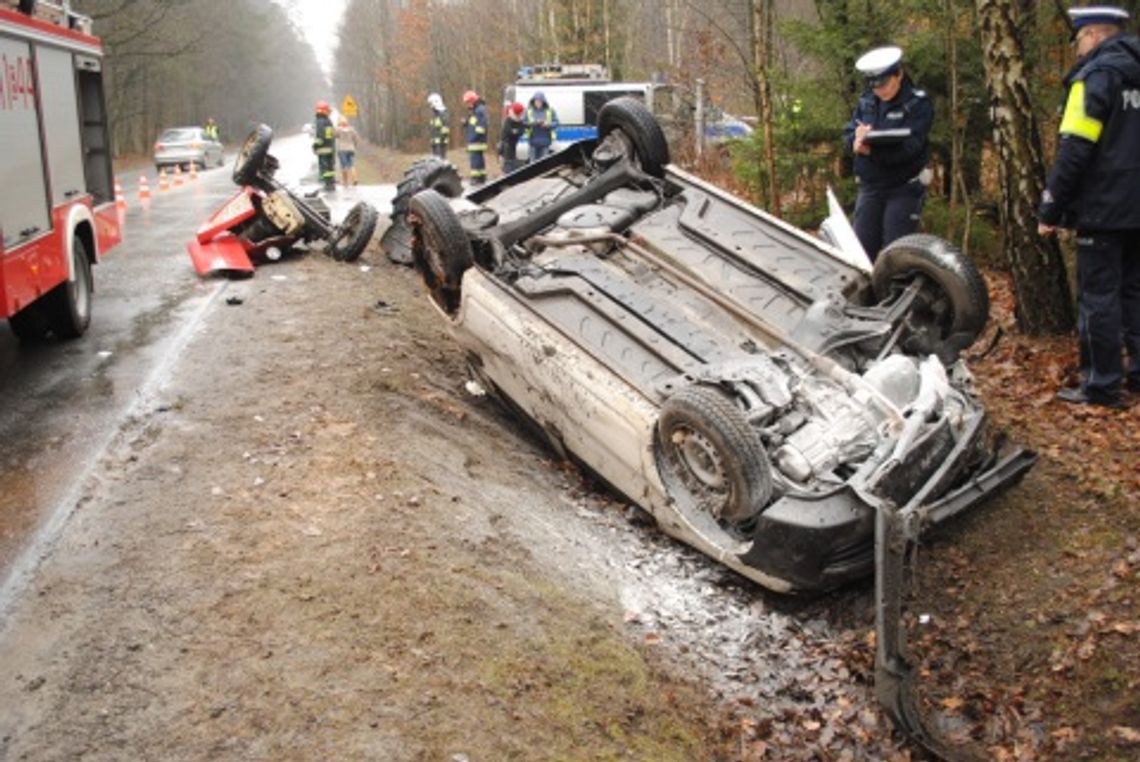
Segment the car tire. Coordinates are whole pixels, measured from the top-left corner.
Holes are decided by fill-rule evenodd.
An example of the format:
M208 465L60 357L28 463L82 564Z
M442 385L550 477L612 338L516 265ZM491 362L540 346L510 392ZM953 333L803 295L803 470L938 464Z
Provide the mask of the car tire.
M895 297L917 277L925 278L926 283L908 319L912 327L919 327L909 338L911 351L938 355L945 362L953 362L959 353L975 341L986 325L989 314L989 297L984 279L974 264L963 256L952 244L936 236L925 234L911 234L898 239L879 252L871 273L872 287L876 298L882 303Z
M351 208L341 224L335 229L333 238L329 242L329 253L335 261L352 262L359 258L372 238L378 219L378 211L366 202L359 202Z
M641 102L633 98L624 97L612 100L605 104L599 113L598 120L598 135L599 141L615 130L621 130L633 144L643 171L655 177L663 177L664 167L670 163L668 144L658 122L648 108Z
M683 507L710 515L720 523L734 529L744 528L766 507L773 494L771 466L758 432L747 420L744 413L728 394L718 388L706 385L692 385L683 388L662 405L656 428L656 453L659 472L669 495Z
M244 186L251 185L264 165L272 141L273 131L268 125L259 124L246 139L238 152L233 169L232 177L235 184Z
M458 217L445 197L431 189L420 192L411 199L409 215L413 230L412 244L413 262L422 277L431 297L447 314L452 315L459 309L463 274L474 264L470 243Z
M462 181L456 167L448 161L433 156L417 160L407 169L397 187L397 191L392 203L391 223L381 239L381 246L390 260L398 264L413 265L412 238L407 219L411 199L421 191L430 189L450 199L462 195Z

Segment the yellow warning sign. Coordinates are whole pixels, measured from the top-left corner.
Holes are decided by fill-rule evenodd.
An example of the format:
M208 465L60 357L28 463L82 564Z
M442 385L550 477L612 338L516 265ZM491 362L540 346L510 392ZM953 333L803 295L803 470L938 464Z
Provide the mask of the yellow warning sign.
M340 112L347 117L356 117L358 114L358 109L357 104L352 95L349 94L344 97L340 107Z

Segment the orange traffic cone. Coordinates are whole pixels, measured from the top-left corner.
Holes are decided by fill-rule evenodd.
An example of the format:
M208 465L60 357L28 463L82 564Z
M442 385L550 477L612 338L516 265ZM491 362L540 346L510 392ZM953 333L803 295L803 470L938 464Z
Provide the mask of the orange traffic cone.
M164 168L159 171L159 178L158 191L163 192L169 190L170 185Z
M127 204L120 181L117 178L114 182L115 199L117 207L126 207Z
M183 178L181 169L181 165L176 165L174 172L174 186L181 186L183 183Z
M189 178L191 181L195 181L198 179L198 175L197 166L196 162L191 162L189 166Z
M139 182L138 198L141 200L150 199L151 193L147 179L145 176L141 176Z

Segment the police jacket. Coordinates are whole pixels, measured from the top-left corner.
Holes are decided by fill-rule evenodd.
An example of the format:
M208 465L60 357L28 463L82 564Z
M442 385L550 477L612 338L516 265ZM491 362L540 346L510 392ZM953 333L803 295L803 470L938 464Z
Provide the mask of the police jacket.
M465 137L468 151L475 152L481 152L486 150L488 137L488 117L484 101L480 99L475 104L469 114L465 123Z
M512 160L517 159L517 144L520 138L527 128L522 120L508 116L503 122L500 133L500 139L498 145L498 155L505 159Z
M1078 63L1066 78L1068 93L1055 165L1050 175L1039 212L1039 218L1042 223L1091 230L1121 230L1140 229L1140 39L1120 34L1105 40Z
M437 111L433 110L432 117L429 123L430 135L430 140L432 145L447 145L449 142L450 129L449 124L449 116L447 111L444 109Z
M336 131L330 118L326 115L322 114L318 114L315 119L313 145L313 150L319 155L331 154L335 152L335 139Z
M872 145L870 155L854 154L854 171L861 185L873 189L896 187L912 180L925 168L929 160L928 136L933 120L933 106L924 90L916 89L908 76L904 76L899 91L891 101L882 101L869 89L862 95L844 132L847 151L853 151L855 131L859 123L870 124L873 130L910 129L910 135L894 142Z
M555 111L548 102L544 100L544 108L537 108L535 104L536 98L532 98L529 102L525 117L526 127L526 133L530 144L540 146L549 146L556 138L556 129L558 125L558 119Z

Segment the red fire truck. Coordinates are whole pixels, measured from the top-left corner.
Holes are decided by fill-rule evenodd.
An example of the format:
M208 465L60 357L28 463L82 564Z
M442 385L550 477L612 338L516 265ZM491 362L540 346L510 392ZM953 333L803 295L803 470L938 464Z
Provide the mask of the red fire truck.
M33 342L54 334L58 338L75 338L85 331L91 318L92 265L120 239L120 224L115 203L108 128L102 79L102 51L100 40L91 34L91 20L70 11L67 3L0 0L0 263L0 312L20 339Z

